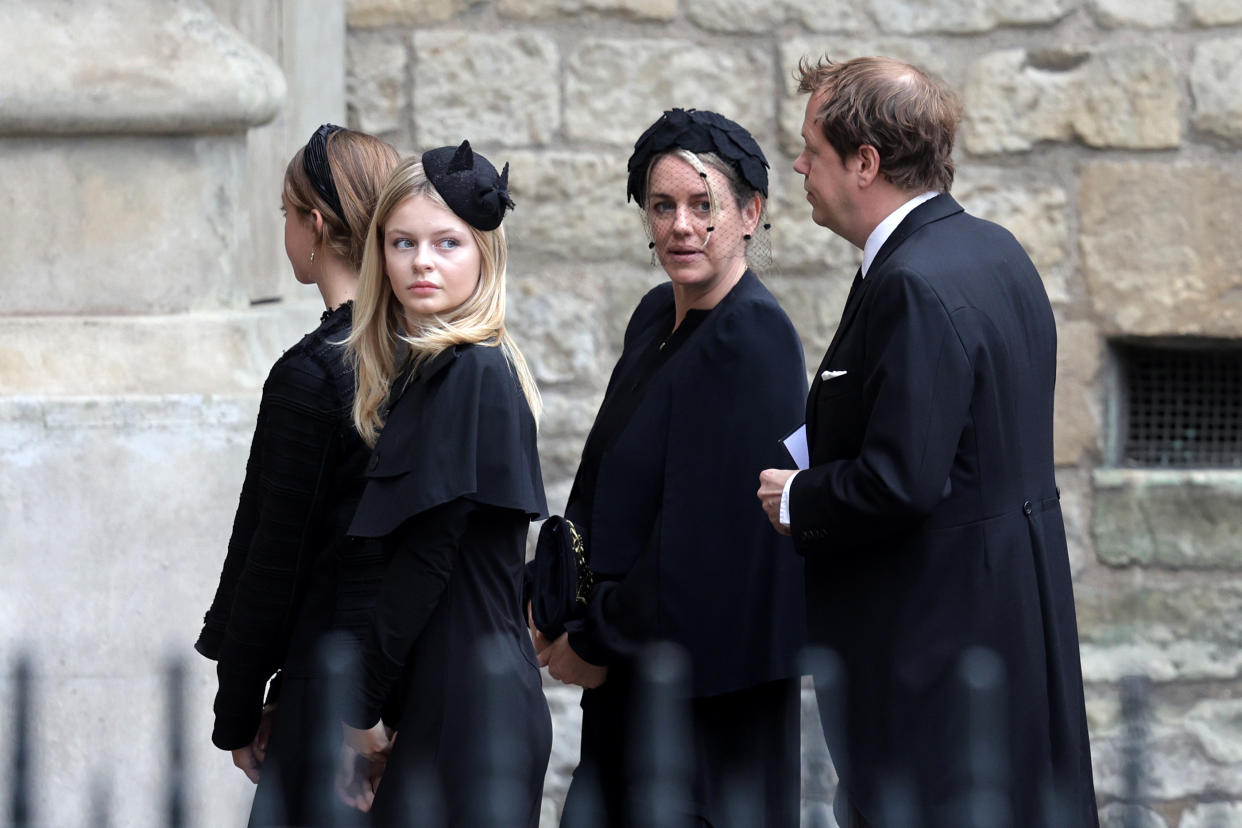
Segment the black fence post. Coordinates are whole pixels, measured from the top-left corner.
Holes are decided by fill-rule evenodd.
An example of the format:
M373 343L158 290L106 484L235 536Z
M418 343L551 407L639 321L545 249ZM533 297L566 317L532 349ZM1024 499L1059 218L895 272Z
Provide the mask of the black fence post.
M1146 778L1146 756L1148 737L1148 711L1150 687L1148 679L1140 674L1122 678L1120 689L1121 713L1123 725L1123 828L1140 828L1144 823L1142 809L1145 794Z
M506 715L506 699L512 696L517 679L506 656L504 643L494 637L479 641L476 657L481 668L484 718L481 737L475 746L483 752L476 765L481 769L480 795L475 804L479 810L477 816L470 824L494 828L523 824L528 816L521 810L525 792L529 751L519 739L519 724Z
M15 700L13 708L14 724L12 766L11 817L14 828L24 828L34 824L30 792L31 782L32 750L30 734L32 712L31 693L32 679L31 660L29 654L23 653L18 656L14 671L15 685Z
M1001 828L1010 824L1012 816L1009 787L1010 776L1006 710L1004 702L1005 676L1004 664L994 651L981 647L972 647L963 653L959 666L959 672L967 699L968 721L967 766L970 789L966 794L965 824L971 828Z
M638 662L636 708L637 716L632 771L636 784L633 808L634 824L658 828L682 828L690 809L690 768L691 757L686 706L686 685L689 669L685 654L677 645L659 641L645 648Z
M90 788L89 825L93 828L108 828L111 824L111 786L107 772L100 770L93 775Z
M184 828L187 820L187 782L185 754L186 735L185 718L185 698L186 668L183 658L172 657L167 661L166 676L167 685L168 745L167 817L170 828Z

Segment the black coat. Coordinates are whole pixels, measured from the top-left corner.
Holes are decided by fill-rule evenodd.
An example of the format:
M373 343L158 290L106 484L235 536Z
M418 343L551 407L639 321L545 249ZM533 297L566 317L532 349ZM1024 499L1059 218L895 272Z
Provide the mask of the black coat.
M332 623L337 558L346 541L345 532L362 491L364 469L369 451L352 426L353 375L339 344L349 333L353 309L348 303L330 314L274 364L265 383L244 482L219 585L195 649L218 662L219 688L215 703L214 744L226 750L249 745L258 729L266 684L279 667L301 677L313 673L315 644Z
M372 810L373 825L439 824L428 798L437 799L439 816L449 825L492 824L485 810L507 796L505 824L534 826L538 822L544 775L551 747L551 722L521 601L527 531L531 519L547 515L533 419L512 366L499 348L461 344L443 352L393 388L386 422L368 466L367 485L350 529L351 536L378 540L382 573L373 591L342 595L339 610L357 615L357 602L373 601L361 648L362 663L353 683L357 708L347 713L347 722L364 728L383 717L400 731ZM368 582L347 572L342 587ZM357 562L346 559L342 567L351 571ZM363 569L375 563L368 551Z
M972 780L965 753L970 709L957 669L964 650L979 645L999 654L1006 676L1000 702L1006 727L990 733L1005 750L1012 825L1043 825L1041 796L1052 791L1064 810L1055 825L1097 825L1067 546L1053 466L1053 393L1056 363L1054 316L1038 273L1017 241L1005 229L965 214L947 194L913 209L887 241L851 300L809 391L807 415L811 468L798 474L790 493L792 529L798 550L805 554L810 638L840 653L846 672L845 698L821 698L825 722L844 721L844 734L827 727L828 742L850 798L869 821L879 823L894 780L910 782L923 826L964 825L959 798ZM824 381L821 371L847 372Z
M801 344L787 316L761 282L749 271L650 378L642 397L599 461L589 513L571 496L566 514L588 530L591 565L609 583L597 588L586 625L570 625L570 643L586 660L604 664L625 653L609 633L618 627L632 643L664 638L684 646L691 659L693 696L707 696L734 691L798 674L797 657L805 640L801 564L788 540L772 531L755 496L759 471L786 461L779 440L801 420L805 383ZM637 359L668 335L673 317L672 284L666 282L646 294L628 324L622 354L612 374L606 398L629 391L618 386L631 377ZM606 619L609 603L626 612L626 619ZM587 445L599 437L594 429Z

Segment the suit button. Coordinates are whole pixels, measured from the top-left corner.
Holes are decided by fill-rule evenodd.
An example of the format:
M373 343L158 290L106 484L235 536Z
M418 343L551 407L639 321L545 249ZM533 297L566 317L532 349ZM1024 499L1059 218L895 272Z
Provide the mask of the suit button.
M1031 515L1033 511L1032 503L1029 500L1023 503L1023 511L1025 515Z
M368 471L374 471L378 464L379 460L379 456L378 451L371 456L367 467Z

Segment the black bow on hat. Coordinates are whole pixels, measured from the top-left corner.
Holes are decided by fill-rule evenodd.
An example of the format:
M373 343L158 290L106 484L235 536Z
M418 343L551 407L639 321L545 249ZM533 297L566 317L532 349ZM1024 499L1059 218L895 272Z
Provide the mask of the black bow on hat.
M476 229L487 231L497 228L501 223L506 209L513 209L515 205L508 192L508 162L499 174L494 167L484 156L473 152L468 141L464 141L457 147L446 146L424 152L421 158L424 171L434 187L454 213Z
M748 131L733 121L715 112L675 108L667 111L643 133L636 143L628 164L627 201L631 198L640 206L644 206L647 170L653 158L675 149L684 149L694 153L715 153L731 164L749 186L766 198L768 181L767 172L769 165L759 146Z

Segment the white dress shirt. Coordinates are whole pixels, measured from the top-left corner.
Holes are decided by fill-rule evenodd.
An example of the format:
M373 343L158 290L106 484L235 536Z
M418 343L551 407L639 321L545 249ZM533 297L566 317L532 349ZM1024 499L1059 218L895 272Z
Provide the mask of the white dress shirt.
M934 191L927 191L908 200L882 220L869 235L864 247L861 268L861 277L865 279L868 271L876 256L887 240L908 214L917 207L940 193ZM786 528L791 525L789 498L791 485L797 472L786 480L783 488L780 506L780 523Z

